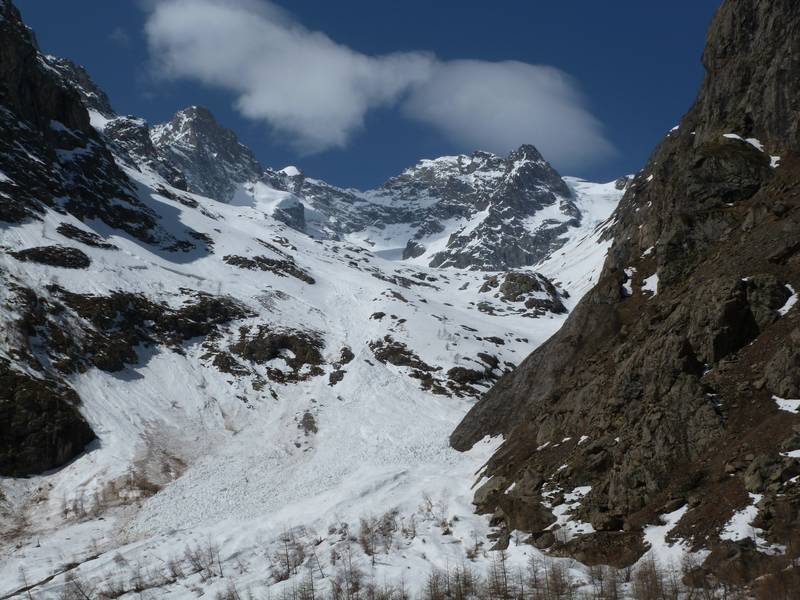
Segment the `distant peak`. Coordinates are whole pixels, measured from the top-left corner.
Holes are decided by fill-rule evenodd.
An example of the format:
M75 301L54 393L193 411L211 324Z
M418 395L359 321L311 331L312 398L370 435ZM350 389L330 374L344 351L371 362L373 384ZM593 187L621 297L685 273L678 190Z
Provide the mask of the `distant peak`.
M210 128L221 128L221 127L211 111L207 107L198 105L193 105L177 111L171 120L172 124L178 126L184 126L188 124L198 123Z
M520 159L534 161L544 161L543 157L536 147L531 144L523 144L516 150L511 152L509 155L509 160L518 160Z
M207 107L199 105L192 105L177 112L176 115L181 115L214 121L216 120L212 113Z

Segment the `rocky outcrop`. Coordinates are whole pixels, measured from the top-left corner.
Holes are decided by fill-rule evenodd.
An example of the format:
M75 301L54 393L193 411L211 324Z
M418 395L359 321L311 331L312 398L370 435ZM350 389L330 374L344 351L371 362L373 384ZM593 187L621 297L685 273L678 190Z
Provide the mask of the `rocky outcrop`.
M32 34L22 21L16 8L9 2L0 2L0 82L0 195L0 221L18 222L28 218L38 218L46 208L70 213L80 220L98 220L143 242L170 248L180 241L159 225L157 215L142 202L102 138L92 126L84 102L106 103L93 86L84 81L85 73L70 63L44 56L38 51ZM195 248L187 239L183 248Z
M115 116L115 112L106 93L93 81L85 68L66 58L47 56L46 60L49 65L60 74L61 78L74 90L78 92L85 107L95 111L104 117L111 118Z
M151 132L151 138L160 158L184 175L187 190L221 201L229 201L234 195L237 184L254 181L260 178L263 169L249 148L242 144L231 130L221 127L206 107L193 106L180 111L167 123L154 126Z
M485 473L495 490L513 490L475 498L479 509L510 529L529 521L532 534L548 523L538 517L553 491L592 487L573 513L596 529L571 546L606 557L619 539L638 532L659 515L688 504L688 510L672 533L699 545L714 546L725 523L749 500L744 490L763 495L764 536L773 543L786 543L786 531L797 527L800 502L796 461L785 452L800 448L794 429L800 426L798 417L780 409L771 396L796 391L798 310L783 310L800 281L800 250L795 233L800 229L800 142L798 138L800 65L795 59L800 31L800 6L790 1L745 0L725 2L714 19L703 59L707 75L695 105L655 151L643 171L632 180L615 215L614 239L597 286L583 299L562 329L496 385L469 413L450 437L453 447L464 450L486 435L504 434L505 442L488 463Z
M84 269L89 267L91 262L88 256L83 252L76 248L56 246L41 247L29 248L15 252L9 253L15 258L20 261L31 262L69 269Z
M0 475L14 477L25 476L45 471L62 465L81 452L95 436L78 411L79 398L73 390L50 381L38 379L12 369L7 361L0 359Z
M562 294L551 281L539 273L513 272L489 276L488 275L479 291L499 300L502 304L496 304L484 301L479 304L479 309L489 312L514 312L530 317L538 317L548 313L561 314L568 312L561 299L567 296Z

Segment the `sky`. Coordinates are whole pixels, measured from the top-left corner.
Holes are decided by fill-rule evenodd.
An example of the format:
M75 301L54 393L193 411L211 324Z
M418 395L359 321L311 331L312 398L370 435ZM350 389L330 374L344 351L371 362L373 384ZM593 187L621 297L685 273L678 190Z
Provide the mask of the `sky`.
M168 120L176 110L194 104L207 106L224 126L233 129L267 167L299 166L306 174L343 186L372 187L421 159L482 149L504 154L523 143L532 143L563 173L603 182L638 170L661 138L689 108L704 74L700 61L707 28L719 0L681 0L671 3L581 0L556 3L536 0L489 3L470 0L337 0L125 0L116 2L15 0L27 23L34 29L43 52L70 58L85 66L95 81L106 91L118 113L142 116L152 123Z

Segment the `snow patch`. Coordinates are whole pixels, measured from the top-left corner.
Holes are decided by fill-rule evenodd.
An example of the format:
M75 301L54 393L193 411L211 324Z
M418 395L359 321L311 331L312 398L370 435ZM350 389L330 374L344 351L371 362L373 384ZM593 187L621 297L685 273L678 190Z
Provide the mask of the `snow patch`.
M669 534L688 511L688 504L670 513L663 514L659 517L661 524L644 527L644 534L645 542L649 545L651 552L663 565L680 565L683 558L689 550L689 545L683 540L671 543L666 539ZM640 562L647 558L643 557Z
M790 285L786 284L786 288L790 291L791 295L784 305L778 311L781 316L785 316L793 307L796 304L798 297L796 290Z
M752 523L756 518L759 511L757 505L761 500L763 496L760 494L749 493L751 504L735 513L725 526L720 534L720 540L739 541L750 538L754 541L758 550L767 554L783 554L786 547L769 543L762 537L763 531L753 526Z
M633 295L633 288L632 286L633 282L633 278L637 270L633 267L628 267L623 270L626 276L626 280L622 285L625 296L629 297Z
M295 166L291 165L285 167L278 172L280 172L290 177L298 176L302 172Z
M772 398L776 403L779 409L785 411L790 412L796 414L800 413L800 399L784 399L777 396L773 394Z
M643 280L642 286L641 288L643 292L649 292L653 296L657 295L658 291L658 282L659 280L657 272L653 274L653 275Z

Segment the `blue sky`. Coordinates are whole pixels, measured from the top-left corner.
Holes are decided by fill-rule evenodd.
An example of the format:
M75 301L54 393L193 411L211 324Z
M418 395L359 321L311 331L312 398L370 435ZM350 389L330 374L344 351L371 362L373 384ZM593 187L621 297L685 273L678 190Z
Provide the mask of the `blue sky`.
M719 0L684 0L673 3L573 0L569 2L513 1L491 4L469 0L340 1L302 0L274 2L288 11L287 15L262 0L162 0L113 2L16 0L28 24L34 28L43 51L81 62L109 95L117 111L141 116L152 122L165 121L178 109L191 104L205 104L270 166L298 165L307 173L340 185L372 187L421 158L474 150L479 145L503 153L511 143L533 142L565 173L603 181L639 169L656 143L690 106L703 75L700 58L708 25ZM254 11L253 23L263 20L261 29L231 22L236 40L252 37L253 54L267 54L276 48L262 44L273 30L292 44L286 71L241 53L201 29L216 26L215 15L187 33L185 19L171 19L165 9L201 11L204 2ZM336 92L320 91L309 105L281 92L314 85L321 77L335 84ZM307 68L336 55L329 73ZM454 96L472 98L472 103L455 110L449 102ZM236 81L239 71L251 73L247 85ZM199 29L200 33L187 51L187 35ZM487 80L493 90L489 100L483 101ZM207 51L213 60L192 61ZM394 52L398 60L381 58Z

